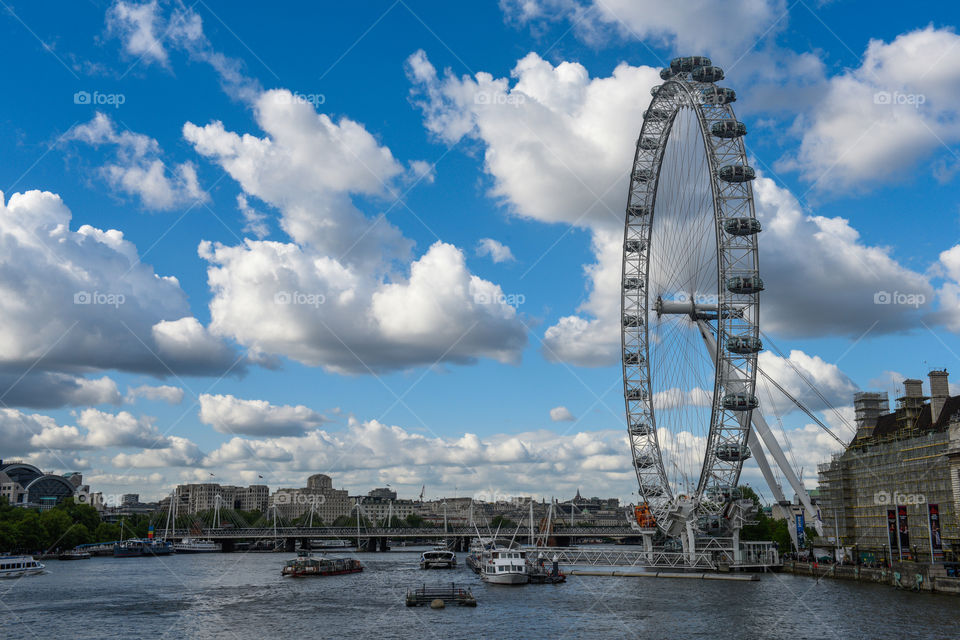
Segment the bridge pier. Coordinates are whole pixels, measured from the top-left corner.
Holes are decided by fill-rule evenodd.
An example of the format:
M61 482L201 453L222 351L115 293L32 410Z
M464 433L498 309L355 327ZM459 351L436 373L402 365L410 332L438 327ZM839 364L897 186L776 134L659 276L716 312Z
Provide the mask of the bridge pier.
M235 540L230 539L226 539L221 541L221 551L224 553L231 553L235 551Z
M296 545L296 538L291 538L287 537L289 538L285 538L283 543L285 551L290 552L295 551Z

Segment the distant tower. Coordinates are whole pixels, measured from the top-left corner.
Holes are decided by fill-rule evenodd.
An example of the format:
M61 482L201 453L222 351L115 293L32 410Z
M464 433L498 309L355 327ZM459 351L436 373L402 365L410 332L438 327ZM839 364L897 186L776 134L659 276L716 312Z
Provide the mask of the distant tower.
M928 375L930 385L931 397L931 423L936 424L941 414L946 401L949 396L949 389L948 372L944 368L943 370L931 370Z
M880 416L889 413L889 398L887 392L858 392L854 396L855 419L857 427L857 438L865 438L871 436Z
M927 398L922 394L922 381L918 379L907 379L903 382L905 391L903 396L897 399L897 421L898 429L904 429L909 430L915 428L917 425L918 418Z

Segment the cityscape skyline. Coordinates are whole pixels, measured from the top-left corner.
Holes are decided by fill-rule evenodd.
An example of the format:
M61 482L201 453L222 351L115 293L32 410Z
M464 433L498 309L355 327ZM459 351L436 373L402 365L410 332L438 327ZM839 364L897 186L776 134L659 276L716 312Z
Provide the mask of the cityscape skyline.
M942 60L960 38L935 12L866 19L854 7L760 4L762 12L719 16L737 29L706 29L614 4L620 28L599 2L586 19L575 12L580 3L551 0L475 7L467 29L457 8L437 8L426 21L415 4L315 9L317 14L263 17L176 2L130 2L64 7L54 15L26 5L5 21L4 53L18 62L9 82L20 89L0 124L11 143L0 160L1 218L10 249L0 260L1 317L8 332L0 353L0 454L61 473L79 470L95 491L160 498L148 488L203 481L295 487L309 473L326 472L352 489L390 485L404 493L573 495L577 487L635 502L637 485L627 440L619 360L620 247L630 159L659 68L674 54L711 54L739 93L738 112L747 126L761 239L763 368L845 439L853 438L853 393L864 390L895 392L906 376L922 377L933 368L956 369L960 312L960 216L955 203L958 71ZM816 468L840 446L761 381L758 395L793 464L813 488ZM748 461L742 480L767 494L755 464ZM820 389L819 398L796 376L797 369ZM700 389L678 389L690 403Z

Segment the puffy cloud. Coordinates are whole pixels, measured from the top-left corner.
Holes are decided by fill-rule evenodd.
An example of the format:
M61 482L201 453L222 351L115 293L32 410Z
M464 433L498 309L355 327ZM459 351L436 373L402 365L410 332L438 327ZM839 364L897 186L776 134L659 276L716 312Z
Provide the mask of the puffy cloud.
M135 453L120 453L113 457L111 462L115 467L128 468L155 468L199 466L203 464L203 455L197 446L186 438L171 436L164 447L143 450Z
M294 243L246 240L242 246L200 244L200 255L209 262L208 281L215 295L210 305L213 330L220 335L231 336L257 353L281 355L338 371L363 372L445 361L465 363L482 356L513 363L525 344L525 332L513 307L507 304L499 286L469 273L461 250L439 241L410 265L407 278L398 266L409 259L412 243L384 218L370 220L352 203L352 194L377 198L390 194L404 167L363 126L344 117L336 123L284 89L262 93L255 103L256 120L267 134L265 138L228 132L219 121L202 127L187 123L183 134L201 154L220 164L240 185L247 196L258 198L281 211L280 225Z
M305 406L275 405L263 400L247 400L228 395L201 394L199 399L201 406L199 416L201 421L212 426L217 432L230 434L260 436L288 436L299 435L324 423L326 419L320 414Z
M780 162L782 168L799 170L803 178L821 191L840 191L850 187L882 184L911 177L918 163L940 149L960 141L960 69L946 61L944 54L960 45L960 37L950 29L929 27L902 34L889 43L878 40L870 40L860 66L830 79L823 96L814 106L811 113L800 117L793 127L802 136L798 153ZM953 173L941 172L941 177L948 181Z
M9 407L53 408L65 406L84 406L104 404L119 404L122 399L115 382L108 377L94 378L86 378L65 373L42 371L31 371L25 374L13 371L0 373L0 389L4 390L0 398L0 402Z
M33 451L36 447L31 440L46 430L59 428L54 419L48 416L37 414L27 414L15 409L5 408L0 408L0 448L6 456L24 455Z
M162 42L162 26L158 11L157 0L152 1L139 4L131 2L118 1L107 11L106 18L108 30L122 39L125 52L148 64L154 62L166 67L168 63L168 54Z
M140 386L128 388L125 398L125 402L129 404L135 403L139 398L143 398L153 401L163 401L173 405L180 404L184 396L184 390L179 387L167 385L140 385Z
M811 356L800 350L791 350L787 359L783 358L770 351L761 352L758 359L758 367L768 375L809 410L815 412L824 410L830 407L842 407L852 402L852 394L859 390L856 384L836 365L825 361L818 356ZM757 393L764 414L772 419L771 412L781 417L797 409L793 402L778 390L762 375L757 375ZM816 388L818 395L810 386Z
M564 406L558 406L550 410L550 417L552 421L556 422L571 421L575 421L576 419L569 409Z
M117 230L102 230L86 225L70 231L71 213L57 195L47 192L13 193L7 202L0 193L0 321L5 328L0 340L0 368L6 372L116 369L168 375L172 372L197 374L224 373L233 363L233 351L211 338L191 315L186 298L175 278L158 276L150 266L140 261L136 247ZM112 397L109 382L75 382L90 399Z
M153 419L146 416L136 417L125 411L113 414L91 408L81 411L76 423L87 431L83 432L75 426L48 426L31 439L32 446L53 449L103 448L112 447L145 447L150 448L166 444L166 440L153 424Z
M476 250L477 256L489 256L494 263L510 262L515 260L510 248L496 240L489 238L482 238L478 243Z
M693 54L712 52L735 59L751 50L771 31L775 32L786 11L786 2L782 0L734 0L724 4L721 11L709 0L697 0L674 4L646 0L501 0L500 5L509 20L542 28L542 23L568 19L573 30L583 39L595 45L606 44L612 32L624 38L657 44Z
M249 205L246 197L242 194L238 194L237 199L238 208L243 216L245 224L242 230L247 233L251 233L260 240L269 235L269 229L265 221L267 216L257 211Z
M78 141L97 147L104 145L113 147L115 151L114 161L101 167L100 173L113 188L125 193L138 196L144 208L158 210L171 210L185 205L209 200L209 195L199 186L195 166L189 162L180 163L170 170L160 158L161 150L155 139L128 130L118 133L112 120L108 115L98 112L90 122L74 127L64 139Z

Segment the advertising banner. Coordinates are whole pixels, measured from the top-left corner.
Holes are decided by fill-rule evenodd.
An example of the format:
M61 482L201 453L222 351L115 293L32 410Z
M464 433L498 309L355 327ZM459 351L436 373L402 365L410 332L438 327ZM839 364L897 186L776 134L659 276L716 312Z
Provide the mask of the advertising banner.
M928 504L928 514L930 538L931 556L934 562L943 560L943 548L941 534L939 508L939 504Z
M907 505L897 505L897 516L900 553L902 560L913 560L910 549L910 542L907 509Z

